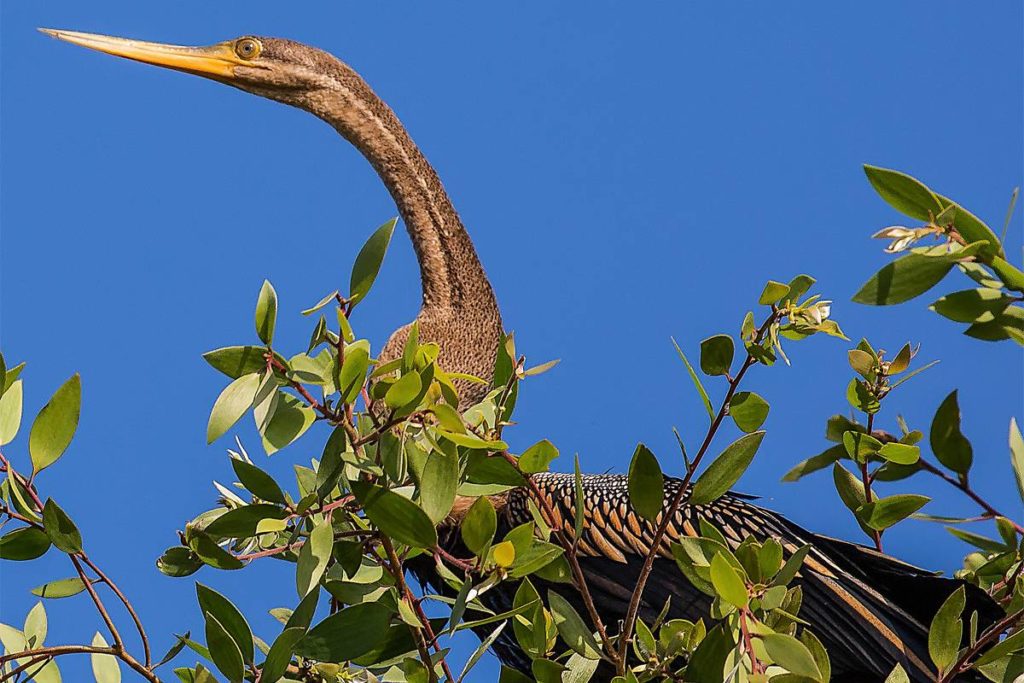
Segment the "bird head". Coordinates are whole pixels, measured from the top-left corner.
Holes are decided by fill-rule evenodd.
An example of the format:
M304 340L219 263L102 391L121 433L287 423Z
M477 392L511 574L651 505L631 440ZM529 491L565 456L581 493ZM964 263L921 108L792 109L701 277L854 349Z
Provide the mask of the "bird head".
M256 36L245 36L207 46L183 46L142 41L82 32L52 29L39 29L44 33L58 39L112 55L208 78L263 97L300 105L303 94L329 87L338 74L351 71L336 58L324 51L286 39Z

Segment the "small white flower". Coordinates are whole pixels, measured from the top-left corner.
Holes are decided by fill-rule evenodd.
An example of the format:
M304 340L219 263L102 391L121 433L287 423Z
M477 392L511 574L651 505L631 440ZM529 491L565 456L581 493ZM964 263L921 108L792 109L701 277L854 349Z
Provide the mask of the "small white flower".
M917 231L903 226L890 226L878 231L872 235L872 238L881 239L897 239L915 235Z

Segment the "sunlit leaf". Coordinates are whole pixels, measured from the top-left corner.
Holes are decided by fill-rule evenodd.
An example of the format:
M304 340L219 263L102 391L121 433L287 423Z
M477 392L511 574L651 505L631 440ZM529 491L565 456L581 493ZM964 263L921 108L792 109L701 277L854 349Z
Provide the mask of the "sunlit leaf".
M14 440L20 428L23 406L23 384L20 380L13 383L9 389L0 396L0 447Z
M121 673L118 660L115 656L107 654L100 654L94 653L90 655L93 674L97 683L120 683L121 679ZM94 636L92 642L92 646L105 648L109 646L103 636L98 631Z
M78 529L67 514L52 499L48 499L44 505L42 517L45 531L53 545L65 553L76 553L82 551L82 538Z
M958 401L957 391L953 390L942 402L936 412L932 421L929 439L932 450L937 459L945 466L957 473L964 474L968 472L973 460L973 450L969 441L963 434L960 427L961 417Z
M255 325L258 337L266 344L271 345L275 329L278 305L276 291L268 280L264 280L258 297L255 315Z
M216 400L209 417L207 429L207 444L211 443L228 431L252 405L253 399L260 382L260 375L256 373L250 373L234 380L223 390Z
M647 520L654 520L663 509L664 489L664 478L659 464L656 457L643 443L637 445L630 463L627 480L629 499L634 510Z
M350 293L348 299L352 307L364 298L372 286L379 272L380 267L388 248L397 220L393 218L382 225L374 232L361 249L354 262L350 280Z
M413 502L393 492L376 485L363 481L352 482L352 491L361 503L367 516L383 533L404 544L422 548L429 548L437 545L437 536L434 524L426 513Z
M69 445L78 426L81 403L81 377L76 373L61 386L56 391L34 420L29 437L29 449L33 466L33 472L38 472L52 464L60 457Z
M746 470L753 458L765 435L765 431L758 431L743 436L732 443L716 458L702 475L697 479L690 496L689 503L697 505L710 503L724 494L734 485Z

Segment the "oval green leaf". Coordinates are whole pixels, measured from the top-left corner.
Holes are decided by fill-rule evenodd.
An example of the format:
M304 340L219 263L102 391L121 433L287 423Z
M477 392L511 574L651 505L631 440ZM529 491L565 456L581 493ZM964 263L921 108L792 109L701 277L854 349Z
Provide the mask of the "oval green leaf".
M44 505L42 513L44 529L54 546L66 553L72 554L82 551L82 539L78 529L69 517L52 499L48 499Z
M255 393L260 384L260 375L256 373L251 373L242 376L231 382L221 393L216 400L209 417L207 429L207 444L211 443L228 431L252 405Z
M352 482L352 490L363 507L368 518L385 534L404 544L421 548L431 548L437 545L437 536L435 527L429 516L416 504L400 495L376 485L363 481Z
M754 392L737 392L730 401L729 408L729 413L739 429L747 433L754 432L762 426L769 413L770 407L767 401Z
M29 449L33 467L33 473L37 473L55 462L63 453L69 445L78 426L81 402L81 385L80 376L76 373L63 384L53 395L37 416L31 428L29 439Z
M272 344L276 323L278 303L275 289L268 280L264 280L258 297L255 315L255 325L257 334L262 341L268 345Z
M715 500L725 493L737 482L752 460L765 434L763 430L742 436L732 443L718 456L698 479L690 495L690 504L706 504Z
M631 505L641 516L648 520L654 520L663 509L664 487L664 479L662 471L656 457L643 443L638 444L632 457L628 473L628 492Z

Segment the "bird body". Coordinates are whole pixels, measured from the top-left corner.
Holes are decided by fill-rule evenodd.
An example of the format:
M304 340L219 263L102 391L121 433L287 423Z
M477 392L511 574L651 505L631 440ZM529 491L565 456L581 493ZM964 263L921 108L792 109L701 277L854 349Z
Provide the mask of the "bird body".
M782 546L784 560L806 545L811 547L794 582L802 588L803 597L799 615L825 646L830 656L833 682L866 683L884 680L898 662L915 682L934 681L927 646L929 623L941 603L961 585L967 586L967 614L978 610L979 629L1003 616L1001 610L982 590L961 581L941 577L862 546L814 534L751 501L751 497L732 492L707 505L682 505L669 523L640 606L640 618L651 624L669 600L667 619L708 620L713 598L690 583L673 558L671 546L684 537L698 537L702 520L718 529L732 551L748 536L759 541L774 537ZM625 475L583 475L584 520L577 546L579 562L598 612L607 626L623 618L660 518L651 523L641 517L630 504ZM534 484L555 516L554 524L572 535L575 524L575 476L570 474L545 473L533 475ZM528 503L537 495L526 486L492 499L498 511L498 537L533 518ZM503 632L493 647L503 662L528 673L531 662L509 631ZM497 612L510 610L518 583L508 580L481 596L485 605ZM569 601L580 614L587 614L579 592L569 584L550 582L534 576L530 578L541 596L553 589ZM422 560L410 566L416 577L436 590L446 590L432 561ZM441 545L456 557L468 553L461 544L457 516L439 536ZM682 481L668 477L665 482L665 502L672 500ZM610 666L604 664L592 681L607 681L614 675Z
M503 328L497 301L471 241L439 179L394 114L353 69L328 53L289 40L250 36L205 47L183 47L75 32L44 29L47 34L88 48L209 78L310 112L328 123L365 156L392 195L411 239L419 263L422 286L422 306L416 320L419 341L439 344L439 365L446 371L490 378ZM804 593L801 614L829 650L834 680L864 683L883 680L896 663L902 664L914 682L932 680L927 651L927 627L938 606L961 582L944 579L858 545L815 535L736 494L729 494L708 505L682 506L669 523L640 607L640 617L650 623L670 597L669 618L707 618L712 600L688 581L672 558L671 545L684 537L697 536L701 520L713 524L734 549L744 537L777 539L787 557L808 544L811 548L796 578ZM584 521L577 547L580 563L603 622L613 625L624 616L644 558L654 538L654 527L632 509L623 475L584 476ZM555 524L573 532L575 508L574 478L566 474L537 474L533 482L557 517ZM498 536L532 519L528 506L531 489L518 488L492 500L500 507ZM530 662L507 629L493 646L507 664L528 672ZM968 611L977 610L981 627L1002 614L986 594L968 585ZM408 568L438 591L448 590L430 559L422 555L409 561ZM483 595L480 599L497 612L511 607L516 583L508 580ZM439 529L440 545L455 555L463 554L456 515ZM378 356L382 362L399 357L412 327L406 324L392 335ZM458 381L461 409L484 398L488 385ZM584 614L579 593L568 584L550 584L537 578L541 594L555 590ZM666 499L678 491L681 481L666 480ZM608 680L610 671L599 668L596 680Z

